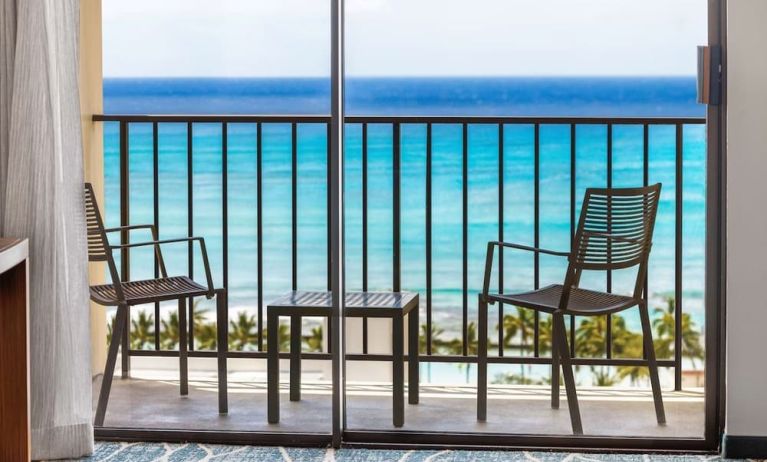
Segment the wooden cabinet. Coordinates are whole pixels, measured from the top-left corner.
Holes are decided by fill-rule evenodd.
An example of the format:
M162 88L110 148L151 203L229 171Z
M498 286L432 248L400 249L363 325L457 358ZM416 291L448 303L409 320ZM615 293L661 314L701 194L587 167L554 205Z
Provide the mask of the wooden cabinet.
M0 237L0 461L30 461L29 384L28 273L28 247L27 240Z

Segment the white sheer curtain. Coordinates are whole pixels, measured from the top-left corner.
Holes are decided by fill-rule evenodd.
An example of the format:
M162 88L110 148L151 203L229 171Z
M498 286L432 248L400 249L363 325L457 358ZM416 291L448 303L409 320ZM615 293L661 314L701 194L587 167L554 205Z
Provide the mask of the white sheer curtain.
M0 155L0 234L30 238L30 341L32 454L35 459L69 458L91 453L93 448L93 430L91 420L91 397L89 315L86 242L82 194L83 168L78 85L79 0L0 0Z

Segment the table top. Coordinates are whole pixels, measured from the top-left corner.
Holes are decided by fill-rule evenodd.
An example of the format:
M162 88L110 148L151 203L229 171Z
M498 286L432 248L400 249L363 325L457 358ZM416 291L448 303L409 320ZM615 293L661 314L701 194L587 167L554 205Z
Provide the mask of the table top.
M27 240L23 239L4 237L0 237L0 273L3 273L19 264L28 257L28 247Z
M347 292L345 299L345 315L353 316L388 317L398 314L405 314L418 305L418 294L411 292ZM332 293L325 291L292 291L283 295L268 304L268 309L277 310L284 314L326 315L332 306ZM296 312L286 313L292 310Z

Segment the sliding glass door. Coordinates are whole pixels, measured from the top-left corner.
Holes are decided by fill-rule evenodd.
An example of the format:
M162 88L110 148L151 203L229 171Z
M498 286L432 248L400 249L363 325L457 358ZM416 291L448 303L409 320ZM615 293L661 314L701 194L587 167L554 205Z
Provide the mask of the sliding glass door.
M718 123L696 99L696 45L718 42L717 6L702 0L668 7L667 2L494 2L350 2L347 16L345 190L346 285L352 306L346 306L345 357L346 441L361 443L491 444L693 448L714 445L716 392L718 301L704 298L717 288L707 286L706 275L720 271L708 253L716 244L717 234L702 218L718 214L711 188L717 167L709 165L720 146L707 144ZM481 304L482 289L509 295L563 283L569 259L529 248L570 252L586 188L635 188L663 184L646 277L633 270L583 271L579 287L621 296L632 293L638 278L651 315L644 326L637 307L607 315L564 317L585 439L574 431L565 384L559 372L552 376L553 316L511 303ZM644 339L652 335L662 393L654 401ZM490 241L505 241L528 247L499 250L487 261ZM487 371L477 368L481 351L487 351ZM656 410L662 399L666 422ZM477 407L486 399L486 416Z
M719 309L721 169L720 109L695 103L695 44L717 44L723 35L719 2L692 1L670 7L662 1L434 1L292 0L284 2L177 1L140 5L104 0L104 113L94 120L104 124L106 227L154 225L160 239L202 236L206 252L185 242L164 246L162 262L149 246L114 252L122 280L151 280L174 274L207 283L206 265L218 298L199 296L131 306L127 335L111 340L122 344L101 437L313 445L352 443L692 449L712 448L719 432L720 352ZM601 316L566 315L564 331L583 423L583 436L574 431L565 384L554 356L556 332L551 314L514 302L485 305L487 293L509 295L562 283L587 188L639 188L662 182L652 253L640 285L651 314L646 326L635 307ZM580 287L625 298L635 286L637 271L583 272ZM645 335L652 334L667 422L659 426L646 361ZM126 231L110 236L114 245L153 238ZM517 246L488 254L488 242L513 242Z

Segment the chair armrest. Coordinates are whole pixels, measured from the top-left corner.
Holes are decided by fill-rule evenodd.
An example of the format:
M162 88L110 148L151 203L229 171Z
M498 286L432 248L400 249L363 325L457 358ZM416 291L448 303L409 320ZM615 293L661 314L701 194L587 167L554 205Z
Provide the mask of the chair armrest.
M616 235L608 233L588 231L584 231L583 236L587 238L593 237L597 237L615 241L620 242L625 242L635 244L641 244L641 240L639 239Z
M563 257L568 257L571 253L545 249L507 242L497 241L489 241L487 245L487 250L482 295L485 299L489 292L489 288L492 269L494 248L497 246L510 248L544 254Z
M109 233L121 231L126 231L142 229L150 229L153 234L153 239L157 239L155 235L155 229L154 225L150 224L140 224L136 225L130 225L104 229L104 233Z
M149 241L117 245L110 246L110 249L115 250L146 246L159 246L165 244L184 242L192 242L197 241L200 245L201 253L203 261L208 289L206 296L209 299L213 298L214 294L214 289L207 252L204 240L202 237L187 237L185 238L179 238Z
M104 229L105 234L124 231L128 232L133 230L148 229L150 230L152 240L156 242L159 238L156 227L152 224L139 224L135 225L128 225ZM159 266L160 273L163 277L167 277L167 272L161 250L157 244L155 247L155 255L156 261ZM129 241L129 234L127 234L127 238Z
M497 241L491 241L487 244L491 245L517 249L522 250L551 255L558 256L566 257L570 255L570 252L555 251L553 250L540 248L513 243Z

